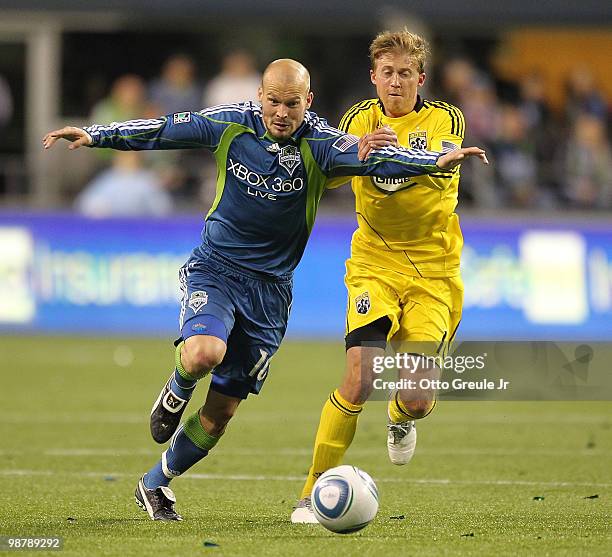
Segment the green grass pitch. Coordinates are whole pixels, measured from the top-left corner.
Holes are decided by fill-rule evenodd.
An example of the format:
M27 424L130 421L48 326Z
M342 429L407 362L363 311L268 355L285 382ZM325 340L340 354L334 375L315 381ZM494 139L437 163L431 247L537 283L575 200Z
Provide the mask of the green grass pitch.
M542 403L446 402L418 426L419 441L414 461L406 467L393 467L386 457L385 404L372 401L361 416L356 438L344 461L365 469L378 483L382 503L376 520L362 532L348 536L335 535L316 525L290 525L289 516L309 463L311 449L321 405L342 375L344 353L341 344L286 342L274 360L263 393L246 401L212 454L172 484L184 523L155 523L133 503L133 492L139 476L157 460L160 450L148 433L148 414L174 359L170 341L11 336L0 338L1 395L0 406L0 536L63 536L65 556L294 555L612 555L612 409L610 403ZM196 409L208 385L200 384L189 409Z

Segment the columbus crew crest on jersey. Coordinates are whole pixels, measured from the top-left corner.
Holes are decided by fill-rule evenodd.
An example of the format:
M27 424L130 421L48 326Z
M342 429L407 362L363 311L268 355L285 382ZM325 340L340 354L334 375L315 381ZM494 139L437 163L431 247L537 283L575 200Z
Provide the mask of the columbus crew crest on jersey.
M301 161L301 157L299 149L296 147L291 145L287 145L282 148L279 153L279 164L288 171L291 176L292 176L295 170L299 165Z
M355 304L357 313L364 315L369 312L371 306L370 301L369 294L367 291L360 295L355 298Z
M409 133L409 144L410 148L415 149L427 149L427 131L417 131Z

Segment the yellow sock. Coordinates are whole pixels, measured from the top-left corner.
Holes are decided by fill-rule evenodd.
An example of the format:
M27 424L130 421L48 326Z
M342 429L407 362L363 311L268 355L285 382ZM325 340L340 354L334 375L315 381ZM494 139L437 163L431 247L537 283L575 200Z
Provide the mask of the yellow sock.
M336 389L330 396L323 408L315 441L312 466L310 467L307 479L299 499L309 496L318 477L327 470L340 464L345 453L354 438L358 417L364 405L355 405L345 400Z
M388 404L388 410L391 421L395 423L404 422L408 420L422 419L432 412L436 404L436 400L431 401L431 405L425 414L419 418L412 415L411 414L399 397L399 392L396 391Z

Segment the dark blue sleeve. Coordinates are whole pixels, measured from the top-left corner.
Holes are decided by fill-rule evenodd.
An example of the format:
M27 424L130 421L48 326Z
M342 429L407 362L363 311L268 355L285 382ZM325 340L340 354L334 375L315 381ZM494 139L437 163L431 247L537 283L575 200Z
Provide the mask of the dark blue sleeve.
M215 151L223 133L228 126L236 122L237 117L241 113L226 110L220 107L214 107L200 112L184 112L153 119L140 119L121 122L116 122L106 125L93 125L82 128L92 137L91 147L110 148L120 150L156 150L179 149L204 148Z
M403 147L390 146L372 151L369 157L364 161L358 161L358 138L350 134L340 133L325 140L319 138L315 141L309 142L316 160L324 174L330 178L342 176L375 176L383 178L398 178L428 174L441 171L435 164L442 153L432 151L408 149Z

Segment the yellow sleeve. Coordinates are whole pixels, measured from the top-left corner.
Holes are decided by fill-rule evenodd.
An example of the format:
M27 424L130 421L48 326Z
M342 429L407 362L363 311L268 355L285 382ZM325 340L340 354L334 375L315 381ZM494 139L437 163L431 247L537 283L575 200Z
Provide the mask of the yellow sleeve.
M433 135L430 143L429 150L443 152L461 148L465 132L465 122L464 117L460 109L450 104L439 101L431 102L431 104L442 110L437 112L442 115ZM418 183L430 188L441 191L447 189L459 171L460 165L447 172L441 171L436 173L425 175L419 178Z
M342 131L360 137L366 133L368 133L367 128L367 112L360 111L367 101L363 101L352 106L344 115L341 119L338 128ZM326 189L334 189L350 182L350 177L339 177L330 179L326 183Z

